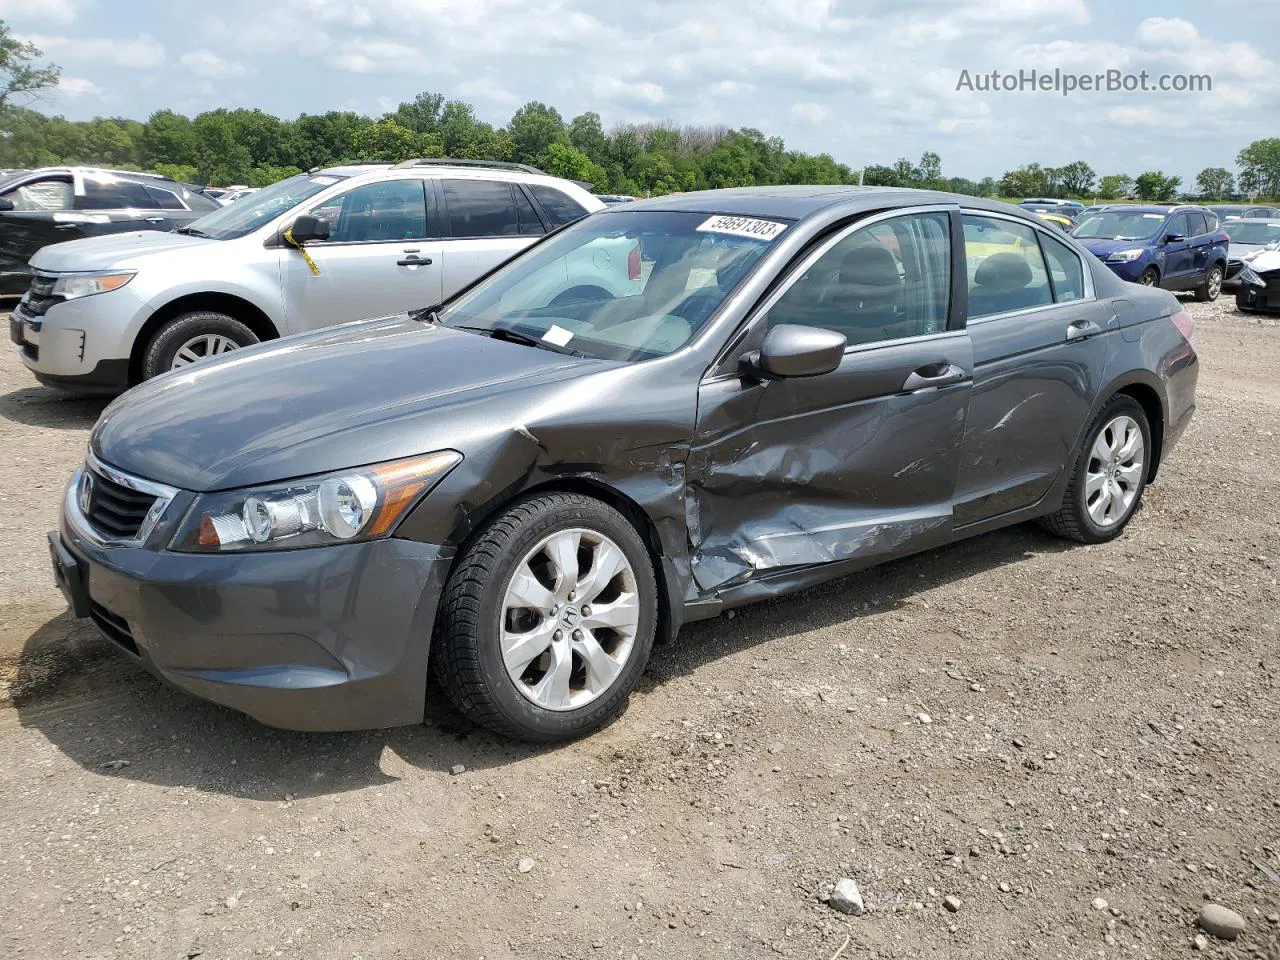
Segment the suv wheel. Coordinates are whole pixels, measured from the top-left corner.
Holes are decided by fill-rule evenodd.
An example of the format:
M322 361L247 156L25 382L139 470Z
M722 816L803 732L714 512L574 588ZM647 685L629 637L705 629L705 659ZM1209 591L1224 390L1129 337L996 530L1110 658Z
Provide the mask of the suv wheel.
M495 518L460 558L443 597L437 640L431 655L432 670L456 708L477 723L503 735L544 743L572 739L606 725L621 711L643 671L654 640L657 617L657 587L651 556L634 527L622 514L600 501L578 494L554 493L520 501Z
M164 325L154 334L145 351L142 364L142 378L149 379L165 372L257 343L259 339L248 326L228 315L211 311L197 311L178 316Z
M1224 273L1221 264L1216 264L1211 267L1204 280L1194 291L1196 301L1204 302L1216 300L1221 292Z
M1151 286L1157 286L1159 283L1159 271L1154 267L1148 267L1140 276L1139 281L1142 285Z
M1152 448L1148 421L1142 406L1129 396L1117 395L1104 406L1085 437L1060 509L1040 521L1045 528L1062 537L1086 543L1102 543L1119 536L1139 506L1149 470L1149 459Z

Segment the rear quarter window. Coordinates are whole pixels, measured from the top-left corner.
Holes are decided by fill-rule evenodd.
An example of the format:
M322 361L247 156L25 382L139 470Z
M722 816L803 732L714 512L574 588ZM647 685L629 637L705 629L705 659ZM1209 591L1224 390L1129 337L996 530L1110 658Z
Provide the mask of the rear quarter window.
M541 184L530 184L529 188L547 216L553 228L569 223L582 217L588 212L583 206L563 192L553 187Z

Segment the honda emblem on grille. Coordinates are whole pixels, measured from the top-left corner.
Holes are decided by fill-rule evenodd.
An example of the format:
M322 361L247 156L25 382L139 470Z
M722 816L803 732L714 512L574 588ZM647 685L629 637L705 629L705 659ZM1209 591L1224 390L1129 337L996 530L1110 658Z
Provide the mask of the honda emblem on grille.
M82 471L80 480L78 485L77 498L78 505L82 513L86 516L89 514L93 490L93 478L90 472L86 469Z

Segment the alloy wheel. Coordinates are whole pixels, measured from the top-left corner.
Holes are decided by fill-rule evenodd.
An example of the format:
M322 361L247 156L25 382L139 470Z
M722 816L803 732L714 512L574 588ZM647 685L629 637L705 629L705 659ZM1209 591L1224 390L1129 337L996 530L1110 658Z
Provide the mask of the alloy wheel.
M1207 290L1209 299L1216 299L1221 292L1223 276L1220 268L1215 268L1211 270L1207 279Z
M615 684L635 646L640 618L640 605L635 572L622 550L610 538L589 529L577 528L553 533L530 550L516 568L506 588L501 616L501 650L506 671L519 693L538 706L553 711L575 710L596 700Z
M202 360L239 349L240 344L228 337L217 334L204 334L192 338L181 345L174 356L170 369L177 369Z
M1098 434L1090 451L1084 490L1085 506L1092 520L1100 528L1109 528L1125 520L1132 509L1141 487L1144 465L1145 446L1141 427L1134 419L1122 414L1108 422Z

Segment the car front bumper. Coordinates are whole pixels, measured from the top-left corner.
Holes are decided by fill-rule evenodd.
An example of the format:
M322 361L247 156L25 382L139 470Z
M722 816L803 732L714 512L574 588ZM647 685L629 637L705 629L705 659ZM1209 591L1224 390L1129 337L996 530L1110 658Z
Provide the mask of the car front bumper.
M175 519L160 524L142 546L114 545L94 533L76 503L77 471L64 496L58 532L49 535L56 575L77 616L88 616L120 651L168 682L200 698L238 710L270 726L304 731L342 731L414 724L423 719L427 662L435 615L451 559L449 551L415 541L392 539L297 550L218 555L179 554L162 549ZM169 509L180 514L191 504L190 494L175 499Z
M126 285L116 291L54 303L39 315L32 313L26 296L10 314L10 338L18 347L21 361L43 383L77 391L109 394L122 392L129 387L129 365L133 337L151 311L149 305Z

